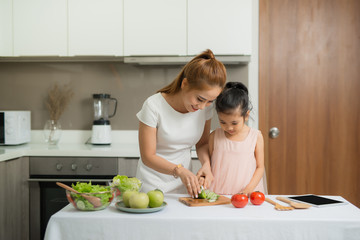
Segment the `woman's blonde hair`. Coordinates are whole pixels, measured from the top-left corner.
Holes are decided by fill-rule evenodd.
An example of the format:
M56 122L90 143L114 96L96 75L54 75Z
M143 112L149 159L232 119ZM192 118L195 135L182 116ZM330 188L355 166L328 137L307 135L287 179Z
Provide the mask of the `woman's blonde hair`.
M211 50L207 49L207 50L198 55L185 65L173 82L161 89L156 92L166 93L171 95L177 93L181 90L181 85L184 78L186 78L189 85L189 89L194 89L199 90L217 86L223 88L225 84L226 80L226 69L223 63L217 60Z

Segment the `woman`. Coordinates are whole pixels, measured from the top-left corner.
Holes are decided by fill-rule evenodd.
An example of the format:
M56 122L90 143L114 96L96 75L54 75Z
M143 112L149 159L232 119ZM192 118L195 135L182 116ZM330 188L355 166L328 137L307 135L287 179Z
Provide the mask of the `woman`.
M193 197L197 197L202 184L205 188L209 186L213 178L211 171L208 147L208 141L213 110L212 103L221 92L226 82L226 69L222 63L216 60L211 50L207 50L194 58L186 64L174 81L147 99L142 108L137 114L139 121L139 143L141 156L138 166L136 175L143 183L142 188L144 192L158 188L167 193L183 193L187 192ZM202 166L196 176L191 172L191 148L195 144L197 153Z

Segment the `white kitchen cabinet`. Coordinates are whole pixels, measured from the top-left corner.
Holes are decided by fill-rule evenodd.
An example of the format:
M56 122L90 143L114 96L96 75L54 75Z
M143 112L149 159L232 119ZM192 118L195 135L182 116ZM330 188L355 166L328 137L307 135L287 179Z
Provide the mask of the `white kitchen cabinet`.
M215 0L190 0L188 4L188 55L195 55L203 51L208 48L218 55L251 55L252 29L252 0L225 0L221 1Z
M68 0L68 12L69 26L68 30L69 38L69 56L82 55L123 56L123 0Z
M14 56L67 56L67 0L13 0L13 18L14 40Z
M12 56L13 54L13 42L12 21L12 0L0 0L0 56Z
M0 0L0 56L193 56L209 48L217 55L251 55L252 31L252 0L226 0L222 1L212 0L106 0L99 1L95 0Z
M149 55L186 55L187 47L187 29L186 25L187 21L187 0L154 0L150 1L146 0L124 0L124 56Z

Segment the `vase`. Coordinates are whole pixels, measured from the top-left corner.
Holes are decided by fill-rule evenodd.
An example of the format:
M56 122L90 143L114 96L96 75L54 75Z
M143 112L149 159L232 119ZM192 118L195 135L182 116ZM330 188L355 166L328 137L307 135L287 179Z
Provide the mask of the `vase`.
M48 120L45 124L44 129L44 134L45 142L46 142L51 145L56 145L59 141L61 137L61 126L59 122L59 121L52 120Z

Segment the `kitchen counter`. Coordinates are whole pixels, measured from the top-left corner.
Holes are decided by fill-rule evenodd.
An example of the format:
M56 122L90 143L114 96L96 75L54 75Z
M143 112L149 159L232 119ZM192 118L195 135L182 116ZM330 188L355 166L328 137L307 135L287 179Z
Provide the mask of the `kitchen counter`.
M46 230L45 240L100 239L154 239L158 240L165 239L245 239L274 239L278 240L285 239L316 239L339 240L343 239L350 240L360 239L360 209L349 203L345 205L319 208L313 207L305 210L279 211L275 210L273 205L266 202L259 206L255 206L250 203L244 208L235 208L230 204L213 206L189 207L179 202L178 198L185 195L165 194L165 200L168 204L162 211L151 213L128 213L118 210L113 202L106 210L88 212L76 210L72 205L68 205L51 217ZM339 196L331 196L332 199L347 201ZM268 197L276 201L274 195L269 195Z
M49 145L45 143L30 143L17 146L0 146L0 161L5 161L7 160L24 156L43 156L72 157L134 157L138 158L140 156L139 149L137 144L113 143L110 145L98 145L75 143L64 143L56 145Z
M138 135L137 131L112 131L112 145L98 145L86 144L91 135L91 131L63 131L60 142L56 145L50 145L44 142L42 130L33 130L30 143L14 146L0 146L0 162L25 156L35 156L78 157L113 157L136 158L140 157L138 142ZM197 158L196 152L192 150L192 158Z

